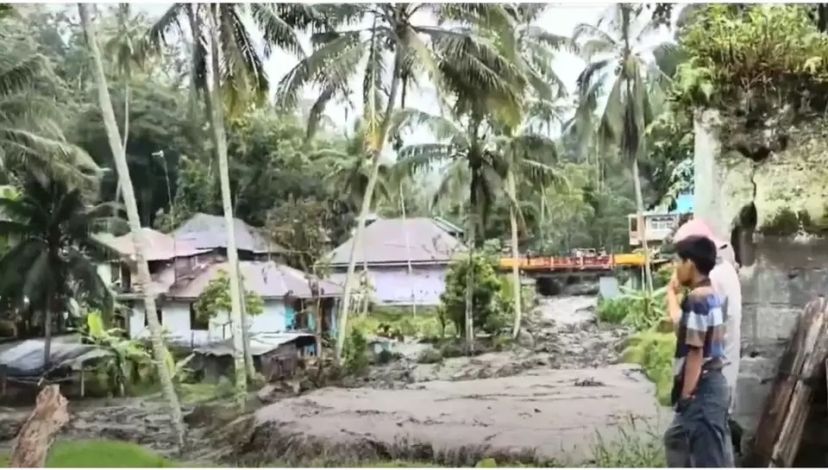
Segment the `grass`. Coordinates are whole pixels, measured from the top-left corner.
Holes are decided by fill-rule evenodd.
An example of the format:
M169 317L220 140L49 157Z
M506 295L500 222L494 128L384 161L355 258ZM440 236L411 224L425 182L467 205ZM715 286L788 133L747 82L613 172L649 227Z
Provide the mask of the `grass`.
M177 390L182 403L187 404L198 404L212 401L213 400L232 396L233 392L233 385L228 381L221 381L217 384L209 383L183 383L177 385Z
M643 427L640 421L631 416L624 425L619 427L619 437L611 442L605 442L599 431L595 445L592 450L593 458L591 464L599 468L655 468L666 467L666 457L661 433L657 432L652 426L645 422Z
M66 441L56 442L51 449L45 466L52 468L146 468L175 467L174 463L155 453L136 444L121 441L99 440L90 440L86 441ZM0 454L0 467L8 467L10 458L7 454Z
M387 325L392 333L396 332L404 336L420 339L439 338L441 334L441 328L436 309L419 307L415 316L409 307L385 307L376 308L367 315L356 317L351 324L353 328L361 330L365 334L378 334L381 325ZM446 336L451 335L451 326L447 325Z
M642 331L629 338L627 346L622 355L625 362L634 363L641 365L649 379L655 383L658 402L665 406L670 404L670 395L673 384L672 370L676 339L675 334L671 333L663 333L655 331Z

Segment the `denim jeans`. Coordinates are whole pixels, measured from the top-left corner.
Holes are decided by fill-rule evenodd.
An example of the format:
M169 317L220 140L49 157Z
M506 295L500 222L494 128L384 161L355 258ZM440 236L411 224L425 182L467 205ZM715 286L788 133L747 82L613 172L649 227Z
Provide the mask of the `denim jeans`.
M729 388L721 371L713 370L702 373L694 399L680 413L676 412L672 423L665 433L664 439L668 468L706 467L734 467L734 461L730 430L727 422L730 397Z

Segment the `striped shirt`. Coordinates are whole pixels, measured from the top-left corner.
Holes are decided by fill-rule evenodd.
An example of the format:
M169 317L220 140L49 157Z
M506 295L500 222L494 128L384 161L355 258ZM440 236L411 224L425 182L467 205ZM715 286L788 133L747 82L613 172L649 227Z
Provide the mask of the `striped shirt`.
M726 355L726 315L723 308L723 297L715 292L708 281L704 284L697 287L686 296L682 303L682 312L677 333L677 341L674 359L674 387L672 395L673 403L677 402L683 386L684 370L685 361L690 348L701 348L705 365L710 366L715 362L721 366L725 363Z

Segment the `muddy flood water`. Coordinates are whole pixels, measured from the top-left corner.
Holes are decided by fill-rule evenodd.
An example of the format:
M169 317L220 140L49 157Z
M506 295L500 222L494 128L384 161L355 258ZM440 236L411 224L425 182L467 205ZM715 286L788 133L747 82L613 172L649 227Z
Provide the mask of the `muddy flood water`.
M654 387L634 365L618 364L618 352L626 332L597 326L595 319L595 297L577 296L544 299L527 328L535 335L524 340L525 348L472 357L447 359L437 364L398 363L374 370L369 381L362 386L351 388L324 388L263 407L255 415L256 427L277 432L272 439L289 439L291 446L278 446L286 452L303 453L324 443L325 451L348 459L360 453L359 448L385 449L384 453L393 454L392 449L405 443L429 447L436 454L449 454L475 448L479 453L491 455L535 455L541 459L576 465L589 459L599 431L605 442L617 438L620 427L636 420L638 429L660 432L671 418L669 410L659 406L654 397Z
M525 320L523 336L506 350L469 357L446 358L435 363L422 364L416 359L429 344L409 343L397 349L404 357L385 365L372 367L366 376L344 387L325 387L263 404L252 390L253 415L237 417L233 412L224 419L213 408L186 409L191 449L183 456L175 456L200 465L313 465L319 457L328 462L367 462L399 459L456 466L473 465L482 457L496 457L497 461L550 462L574 466L589 463L599 431L604 442L613 441L635 421L637 432L661 432L672 414L656 402L653 386L636 366L619 363L620 351L629 332L617 327L596 324L594 296L570 296L544 299ZM168 455L174 441L166 409L159 397L95 400L71 403L72 418L59 439L109 438L136 442ZM0 444L0 449L9 445L30 409L0 409Z

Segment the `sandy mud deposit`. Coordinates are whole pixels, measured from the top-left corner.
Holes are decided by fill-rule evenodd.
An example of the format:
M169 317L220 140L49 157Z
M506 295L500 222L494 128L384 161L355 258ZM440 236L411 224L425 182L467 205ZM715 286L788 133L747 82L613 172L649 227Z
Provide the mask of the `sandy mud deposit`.
M431 460L447 465L473 465L478 458L497 456L502 459L553 461L577 464L589 459L599 429L604 439L613 440L620 426L632 418L647 421L653 430L662 429L670 413L655 404L652 384L630 366L620 365L601 368L534 371L510 377L461 381L437 381L414 384L401 389L389 390L366 388L350 389L326 388L264 407L255 416L256 429L249 447L272 454L270 458L290 461L320 455L343 460L402 458Z
M599 430L605 442L618 437L619 427L635 419L639 430L659 432L666 425L672 414L657 404L653 386L635 366L616 364L626 331L596 325L593 297L563 297L543 301L538 311L527 323L528 334L515 349L470 357L445 359L435 364L417 364L413 355L400 361L373 369L358 387L340 388L328 387L266 406L255 413L252 434L239 455L241 462L306 462L314 458L345 462L393 459L429 461L444 465L473 465L481 458L494 457L500 460L568 463L574 465L589 461Z

